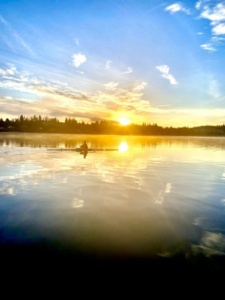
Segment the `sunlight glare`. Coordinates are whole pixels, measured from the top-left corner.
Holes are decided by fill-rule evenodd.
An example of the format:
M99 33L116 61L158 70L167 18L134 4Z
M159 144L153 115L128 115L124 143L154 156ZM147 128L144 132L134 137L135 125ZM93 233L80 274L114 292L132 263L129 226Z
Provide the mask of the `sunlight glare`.
M119 150L120 152L124 152L128 150L128 144L127 143L123 141L124 142L121 142L119 146Z
M124 117L122 118L120 118L119 121L121 125L125 126L130 124L131 123L130 120Z

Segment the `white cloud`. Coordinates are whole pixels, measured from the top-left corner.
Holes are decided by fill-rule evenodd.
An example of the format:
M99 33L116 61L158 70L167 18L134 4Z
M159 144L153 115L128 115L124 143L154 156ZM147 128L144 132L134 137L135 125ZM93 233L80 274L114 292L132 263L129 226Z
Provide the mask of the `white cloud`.
M195 6L197 8L195 9L200 9L202 4L202 2L200 1L198 1Z
M225 4L221 3L220 3L218 4L217 4L211 8L208 6L207 5L203 7L203 11L202 11L200 16L203 18L210 20L212 23L212 25L222 21L225 21Z
M179 126L186 124L193 118L194 122L204 124L210 122L213 118L222 123L224 119L225 109L216 109L198 110L200 109L181 110L171 109L167 107L152 107L148 100L144 99L142 91L148 84L144 81L136 81L134 85L129 87L129 89L123 87L116 81L107 82L102 88L95 91L91 91L90 93L75 89L62 82L48 81L43 78L39 79L24 71L21 72L12 65L4 69L3 75L0 81L0 88L6 88L12 91L12 95L16 94L16 98L0 97L0 105L1 109L0 116L15 118L23 106L23 114L29 116L34 114L38 111L42 114L59 118L74 117L78 119L93 120L97 116L101 119L115 119L115 117L122 109L134 117L135 122L141 122L146 119L151 115L153 121L168 126L172 124ZM215 77L209 77L207 93L212 96L212 100L220 97L220 87ZM160 65L156 68L161 72L162 76L168 80L173 84L174 80L167 65ZM5 79L6 70L16 74L12 75L6 74L9 78ZM176 123L173 123L175 114L177 119ZM79 105L79 111L76 110ZM166 190L169 191L169 185Z
M158 65L160 66L156 66L156 69L160 71L162 74L161 76L164 78L168 79L170 83L170 84L175 85L177 84L177 82L175 78L169 73L169 67L166 65Z
M174 13L182 11L180 12L186 12L184 13L188 14L190 13L188 9L185 8L182 4L178 2L179 3L175 3L166 7L165 10L168 11L173 14Z
M204 44L200 45L201 48L208 51L216 51L215 47L213 47L213 45L209 43Z
M207 2L206 5L201 5L202 1L197 7L200 11L201 8L200 17L206 19L210 21L212 37L210 43L208 43L201 45L202 48L209 51L216 51L215 46L217 46L219 41L223 41L223 38L217 38L220 36L225 36L225 4L224 2L215 4L212 2L211 3Z
M123 73L128 74L129 74L133 72L133 69L130 67L129 66L125 72Z
M225 33L225 23L221 23L219 24L214 26L212 29L213 34L218 35L224 35Z
M166 65L160 65L156 67L160 72L164 74L168 74L169 72L169 67Z
M214 36L210 39L214 42L218 42L223 41L225 40L225 37L218 36Z
M117 82L111 82L104 84L105 89L111 91L113 91L117 88L118 84Z
M138 91L142 90L146 87L148 83L144 81L140 82L138 82L132 90L134 91Z
M87 59L85 55L80 53L76 53L78 54L74 54L72 57L74 66L77 68L82 64L86 62L87 60Z
M4 77L5 76L11 75L15 75L16 71L16 67L14 65L10 64L9 63L9 68L6 69L0 68L0 76Z

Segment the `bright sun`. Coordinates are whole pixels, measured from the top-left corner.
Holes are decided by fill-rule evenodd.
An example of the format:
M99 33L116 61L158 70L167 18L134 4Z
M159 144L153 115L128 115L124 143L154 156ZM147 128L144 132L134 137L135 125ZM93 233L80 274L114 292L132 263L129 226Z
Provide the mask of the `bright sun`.
M119 121L121 125L125 126L130 124L131 123L129 119L122 117L124 118L120 118Z

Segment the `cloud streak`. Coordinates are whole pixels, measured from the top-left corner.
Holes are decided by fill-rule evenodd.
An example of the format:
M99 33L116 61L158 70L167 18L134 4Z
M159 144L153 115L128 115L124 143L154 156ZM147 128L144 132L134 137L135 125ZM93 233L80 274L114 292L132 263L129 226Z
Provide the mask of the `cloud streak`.
M190 12L189 10L185 8L182 4L178 2L179 3L175 3L166 7L165 10L165 11L169 11L171 14L179 12L183 12L187 14L191 13Z
M130 67L129 66L125 72L123 73L128 74L129 74L133 72L133 69Z
M15 47L13 46L15 43L16 41L16 44L21 46L26 52L33 56L36 56L33 50L24 39L21 35L18 34L16 30L13 29L13 28L7 20L0 15L0 23L2 23L7 30L7 33L8 31L10 37L13 38L12 43L8 42L7 43L7 45L11 47L11 50L15 50ZM6 40L5 38L6 42L8 39L8 34ZM4 36L3 33L2 35Z
M162 77L168 80L169 80L170 84L172 85L176 85L178 83L176 79L169 73L170 68L166 65L158 65L160 66L156 66L156 69L160 71Z
M108 70L109 70L111 66L112 62L113 61L109 60L106 62L105 69Z
M118 86L118 82L110 82L105 84L104 85L105 89L111 91L117 90L116 89Z
M14 113L22 110L24 115L33 115L35 111L39 114L43 114L52 117L60 117L61 120L66 117L81 118L87 121L94 120L98 115L98 119L111 119L115 120L117 117L117 112L128 111L133 115L148 115L151 111L151 106L148 101L144 100L140 92L146 86L146 82L141 82L128 89L120 87L118 82L109 82L103 85L102 89L97 91L87 92L82 91L62 83L58 82L45 81L44 79L39 79L26 72L20 72L12 65L4 69L0 69L0 86L3 91L9 89L14 92L17 96L12 98L2 97L0 103L2 107L1 116L5 114L16 117Z
M203 44L199 46L203 49L211 52L216 51L216 49L213 45L212 43L205 43L207 44Z

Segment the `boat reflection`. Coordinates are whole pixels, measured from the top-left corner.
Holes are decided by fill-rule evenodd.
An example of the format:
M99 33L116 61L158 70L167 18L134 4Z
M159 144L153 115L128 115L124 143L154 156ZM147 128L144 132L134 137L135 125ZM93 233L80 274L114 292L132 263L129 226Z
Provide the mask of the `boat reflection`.
M85 159L87 157L88 151L89 150L86 150L79 153L84 156L82 157Z

